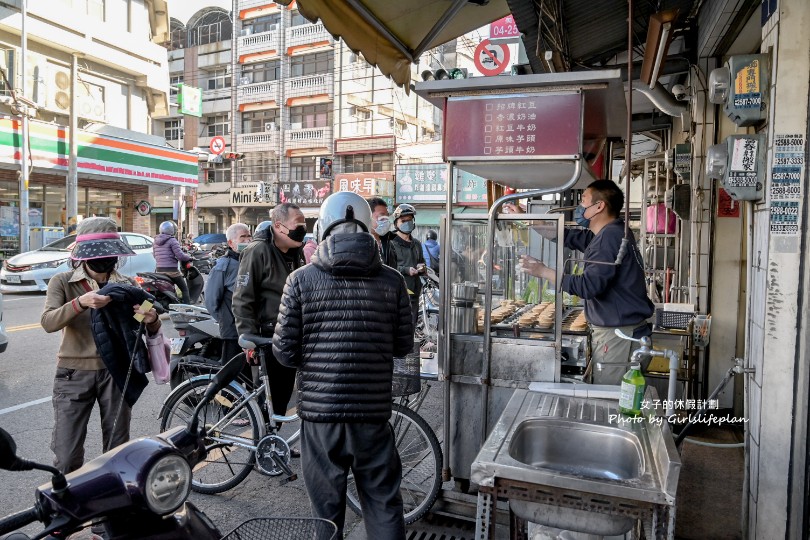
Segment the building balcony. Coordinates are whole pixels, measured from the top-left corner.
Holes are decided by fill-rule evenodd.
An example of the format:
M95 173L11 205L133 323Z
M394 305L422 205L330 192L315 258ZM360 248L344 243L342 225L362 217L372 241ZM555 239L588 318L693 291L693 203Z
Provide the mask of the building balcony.
M252 8L266 6L270 6L275 3L269 0L239 0L238 5L239 11Z
M311 46L328 47L334 47L335 40L331 34L327 31L322 23L306 24L286 29L286 39L287 53L291 54L303 52Z
M239 37L239 51L240 58L244 56L267 51L280 51L280 42L281 32L276 30L273 30L265 32Z
M284 135L286 151L301 149L314 148L332 148L332 140L333 128L329 127L296 129L293 125L291 129L287 130Z
M255 83L244 85L240 85L237 90L237 105L262 102L275 102L278 107L280 81L270 81L268 82Z
M318 96L328 96L330 100L333 92L333 86L334 76L331 74L318 74L299 77L295 77L285 80L285 95L287 105L292 105L297 98L312 98Z
M237 148L239 153L268 152L274 152L278 154L280 150L280 141L281 139L279 130L273 130L258 133L240 134L237 137Z

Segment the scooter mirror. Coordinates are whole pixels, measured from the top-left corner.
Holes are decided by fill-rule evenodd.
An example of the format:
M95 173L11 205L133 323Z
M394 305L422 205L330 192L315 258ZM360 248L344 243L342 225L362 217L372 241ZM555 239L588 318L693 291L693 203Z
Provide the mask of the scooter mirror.
M15 466L19 461L16 455L16 443L10 434L1 428L0 429L0 469L9 470L15 470Z

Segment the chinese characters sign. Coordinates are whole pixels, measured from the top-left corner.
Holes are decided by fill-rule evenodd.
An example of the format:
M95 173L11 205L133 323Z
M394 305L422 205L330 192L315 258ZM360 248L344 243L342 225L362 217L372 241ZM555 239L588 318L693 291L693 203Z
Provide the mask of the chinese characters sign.
M447 184L447 165L442 163L436 164L397 165L396 173L396 199L398 203L442 203L446 202Z
M514 20L514 16L510 14L490 24L490 38L506 38L519 37L520 33Z
M773 150L774 154L770 190L771 199L770 218L770 230L772 235L789 236L799 236L799 202L802 196L802 179L805 161L804 156L805 141L803 134L788 134L786 135L775 135Z
M738 71L735 80L735 85L734 106L738 108L757 109L761 108L760 73L760 63L758 59L753 59L750 64Z
M278 199L279 204L288 203L293 203L300 206L318 206L322 204L324 199L331 193L332 186L330 181L304 180L298 181L279 182Z
M245 185L235 188L230 188L230 194L231 206L262 206L267 207L275 205L275 201L270 195L269 190L271 184L262 182L258 185Z
M457 174L456 178L457 194L456 192L457 204L473 206L478 205L487 206L487 184L486 179L474 174L455 169Z
M364 198L377 197L394 197L394 186L393 173L389 172L359 172L357 173L344 173L335 175L334 186L334 191L350 191L356 193Z
M564 94L521 94L493 97L449 98L445 110L445 128L443 140L445 160L462 161L469 159L478 160L532 160L552 157L570 157L581 153L582 129L582 99L580 93Z
M758 145L757 139L751 138L741 138L733 141L733 150L730 167L726 183L726 187L731 188L744 188L755 187L757 183Z

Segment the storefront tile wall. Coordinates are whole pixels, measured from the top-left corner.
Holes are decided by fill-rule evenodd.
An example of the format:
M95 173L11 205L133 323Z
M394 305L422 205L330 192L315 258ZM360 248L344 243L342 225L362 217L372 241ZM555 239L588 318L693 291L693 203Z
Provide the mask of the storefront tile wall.
M148 200L148 188L145 186L134 192L124 192L122 199L122 229L125 231L138 233L153 236L154 232L150 230L150 216L141 216L135 209L135 204L141 200Z

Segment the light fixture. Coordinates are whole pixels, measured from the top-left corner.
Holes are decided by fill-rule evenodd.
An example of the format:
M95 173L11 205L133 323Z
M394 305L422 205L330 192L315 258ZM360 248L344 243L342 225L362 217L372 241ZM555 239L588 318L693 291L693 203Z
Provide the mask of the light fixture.
M650 16L643 60L640 75L641 81L653 89L656 84L667 54L674 24L680 11L676 9L656 13Z
M547 50L544 54L544 58L548 68L550 74L555 72L553 60L553 51L549 50Z

